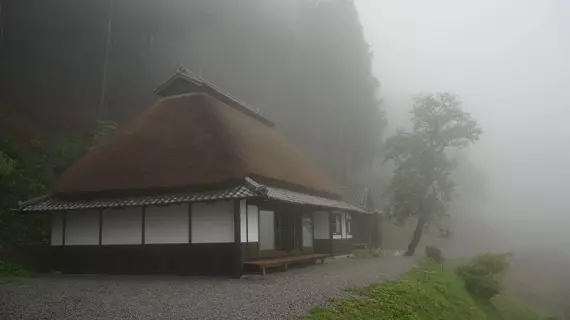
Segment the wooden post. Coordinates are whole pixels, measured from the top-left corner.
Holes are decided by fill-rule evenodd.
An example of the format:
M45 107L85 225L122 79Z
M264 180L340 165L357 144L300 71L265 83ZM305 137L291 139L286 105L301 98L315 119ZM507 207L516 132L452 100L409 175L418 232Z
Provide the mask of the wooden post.
M190 202L189 201L188 206L188 243L192 243L192 203Z
M257 209L257 230L258 238L257 247L257 251L256 258L259 258L261 254L260 243L261 245L261 229L260 224L261 226L260 219L260 208L258 204Z
M315 230L315 211L312 211L311 214L311 225L312 231L311 229L312 239L312 253L316 253L315 248L315 234L314 236Z
M244 255L242 258L243 261L249 261L250 257L249 244L249 217L247 200L242 200L244 201L245 211L246 239L245 250L243 251ZM241 209L241 200L240 202L240 211ZM241 215L241 210L240 213ZM240 222L241 224L241 219Z
M240 199L236 199L234 202L234 242L235 248L234 252L235 256L235 264L234 269L233 276L237 278L241 277L243 265L242 261L241 238L241 230L240 207Z
M99 238L98 243L99 241L99 246L103 245L102 244L102 237L103 219L103 209L99 209Z
M146 222L146 206L142 206L141 211L142 220L141 225L142 230L141 231L141 244L144 245L146 241L145 239L146 235L145 236Z
M62 247L65 246L66 232L66 215L67 215L66 211L63 211L62 218Z

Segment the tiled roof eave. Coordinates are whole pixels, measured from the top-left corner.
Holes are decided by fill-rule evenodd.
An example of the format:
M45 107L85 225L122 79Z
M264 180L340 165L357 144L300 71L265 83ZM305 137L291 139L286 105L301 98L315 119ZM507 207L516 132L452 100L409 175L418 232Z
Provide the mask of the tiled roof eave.
M19 210L23 212L41 212L66 210L97 209L140 206L159 205L163 205L196 202L203 202L219 200L224 200L245 199L259 196L243 184L238 186L230 188L196 193L174 194L117 198L105 198L85 200L80 200L64 201L51 198L28 205L23 205Z
M254 190L265 198L272 200L302 205L306 205L321 208L361 213L369 213L368 211L343 201L316 196L276 187L274 187L262 184L248 177L247 176L246 182L252 190Z
M233 200L240 199L259 198L300 205L304 205L319 208L362 213L368 213L366 210L342 201L307 194L281 188L274 187L262 184L250 178L246 178L243 184L229 188L196 193L174 194L118 198L103 198L97 199L65 201L52 198L42 199L35 201L24 202L20 208L20 212L42 212L68 210L93 209L115 208L124 207L158 205L163 205L196 202L203 202L221 200Z

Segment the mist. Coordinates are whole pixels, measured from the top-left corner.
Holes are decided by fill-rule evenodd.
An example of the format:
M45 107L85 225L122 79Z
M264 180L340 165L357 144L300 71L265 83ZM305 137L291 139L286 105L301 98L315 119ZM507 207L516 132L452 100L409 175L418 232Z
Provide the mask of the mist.
M570 243L570 236L567 231L570 221L567 206L570 154L568 143L570 128L567 123L570 112L567 91L570 87L570 3L561 0L545 1L456 1L448 0L428 1L383 1L361 0L356 2L366 38L374 54L373 72L380 81L383 106L390 122L387 135L396 127L406 124L412 94L447 91L457 93L463 102L464 109L472 114L484 130L481 140L467 150L467 156L472 164L484 177L484 195L468 211L498 229L505 243L529 245L552 245L561 246Z

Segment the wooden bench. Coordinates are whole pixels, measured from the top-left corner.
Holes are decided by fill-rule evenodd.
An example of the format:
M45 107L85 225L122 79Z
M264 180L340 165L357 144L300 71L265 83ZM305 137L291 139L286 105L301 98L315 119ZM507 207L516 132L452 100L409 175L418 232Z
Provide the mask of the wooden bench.
M259 260L245 262L244 265L256 266L259 267L261 274L264 275L266 274L266 268L278 267L282 267L283 271L287 271L288 265L293 263L300 262L314 262L321 261L321 264L323 264L325 258L329 256L328 254L305 254L302 255L274 258Z

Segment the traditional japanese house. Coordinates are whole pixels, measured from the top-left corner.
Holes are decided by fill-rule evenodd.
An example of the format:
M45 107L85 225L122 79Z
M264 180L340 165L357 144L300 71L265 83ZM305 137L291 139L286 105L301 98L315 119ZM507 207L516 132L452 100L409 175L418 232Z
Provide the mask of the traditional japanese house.
M241 275L245 261L310 253L343 254L350 252L354 217L368 214L366 209L342 201L340 188L310 160L276 131L272 122L247 105L208 82L185 71L179 71L155 91L162 99L130 122L122 126L100 146L95 148L69 168L58 179L50 195L23 203L22 212L51 215L51 248L56 268L68 273L163 273L209 275Z

